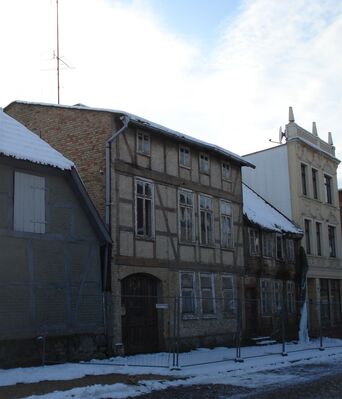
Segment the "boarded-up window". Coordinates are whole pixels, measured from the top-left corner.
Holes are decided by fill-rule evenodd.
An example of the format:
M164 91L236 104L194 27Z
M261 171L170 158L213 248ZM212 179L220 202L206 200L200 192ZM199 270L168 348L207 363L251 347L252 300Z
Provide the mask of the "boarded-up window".
M200 277L201 299L201 304L202 314L207 315L214 314L215 312L214 294L213 283L213 275L210 273L200 273Z
M45 233L45 226L46 222L45 217L45 179L46 178L25 173L15 172L14 193L14 230L18 231L38 233Z

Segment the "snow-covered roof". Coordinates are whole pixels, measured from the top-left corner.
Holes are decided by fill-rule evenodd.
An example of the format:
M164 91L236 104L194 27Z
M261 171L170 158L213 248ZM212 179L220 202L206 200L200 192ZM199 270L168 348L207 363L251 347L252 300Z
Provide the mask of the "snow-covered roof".
M64 170L70 170L74 165L74 163L66 158L38 136L7 114L0 108L0 154L12 157L18 159L55 167Z
M216 145L197 139L193 137L171 129L138 116L124 111L104 108L90 107L83 104L79 104L72 106L48 103L20 101L17 100L12 103L53 107L93 111L108 112L121 115L127 117L128 121L137 125L154 130L161 134L167 135L182 141L196 145L224 156L228 157L244 166L255 168L254 165L242 157L228 150Z
M243 182L243 213L251 223L256 224L265 229L283 233L288 233L302 235L303 231L293 223L284 215L259 195L245 184Z

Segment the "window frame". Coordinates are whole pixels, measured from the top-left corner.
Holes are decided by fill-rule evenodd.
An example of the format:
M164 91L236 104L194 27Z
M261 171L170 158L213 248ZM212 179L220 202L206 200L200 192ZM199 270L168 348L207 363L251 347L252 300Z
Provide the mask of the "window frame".
M216 304L215 295L214 278L214 274L209 272L199 272L198 274L199 278L200 300L200 308L202 317L206 318L215 317L216 315ZM203 300L206 299L210 299L210 294L207 298L203 293L203 289L204 290L210 291L211 295L212 309L212 313L204 313L203 306ZM210 279L210 288L203 288L202 285L202 281L201 276L205 277L209 277Z
M270 258L274 258L275 256L275 234L271 232L262 231L262 251L263 257Z
M286 296L287 312L292 314L296 312L296 308L295 291L295 282L291 280L287 280L286 283Z
M249 251L249 255L252 256L260 256L260 233L258 229L256 228L249 227L248 230L248 235ZM251 239L251 235L253 236L253 240ZM252 242L254 243L253 248L252 247ZM253 234L250 233L254 232L253 233ZM251 250L254 249L256 250Z
M276 259L279 261L283 261L284 259L284 249L283 236L280 234L276 234ZM280 251L279 248L279 246L280 247ZM280 242L280 246L279 245Z
M151 136L150 134L145 132L142 130L137 130L136 135L136 149L137 153L143 155L147 156L151 156ZM148 143L148 147L146 151L145 146L145 140L147 137L148 139L146 142ZM140 140L139 136L142 136L142 139ZM141 142L141 147L140 145Z
M222 180L229 181L231 181L231 164L225 161L221 161L221 170ZM227 175L224 174L227 174L223 171L227 170L229 170L228 171Z
M270 317L272 316L273 304L273 295L272 284L272 280L267 278L262 278L264 279L260 279L260 312L263 317Z
M319 256L323 256L323 247L322 242L323 244L322 237L322 226L323 226L322 222L316 221L315 222L315 229L316 247L316 255ZM320 228L317 228L318 227Z
M183 319L192 318L197 318L197 311L196 290L196 276L194 271L180 271L179 273L179 277L180 299L180 312ZM192 292L190 297L192 301L193 311L191 312L184 312L183 309L183 301L184 296L183 294L183 290L188 292ZM185 275L191 275L192 284L192 288L186 287L183 288L182 281L183 283L182 276Z
M135 201L135 237L146 240L154 240L155 236L155 201L154 188L155 186L153 181L143 178L139 177L135 177L134 181ZM144 233L139 235L138 231L138 198L141 198L143 201L143 215ZM151 231L150 235L146 234L146 215L145 217L146 210L146 206L145 204L146 200L151 201ZM151 186L151 198L147 197L143 194L138 194L138 190L137 188L138 182L144 183L144 188L146 183Z
M236 316L237 310L237 306L235 297L234 276L229 274L222 274L221 277L222 302L222 314L227 317L230 318L235 318ZM224 282L224 278L231 281L231 287L233 288L225 288ZM226 301L226 292L228 292L228 297L230 302L229 305ZM226 302L227 304L227 310L225 307Z
M179 147L179 166L183 168L190 169L191 169L191 153L190 148L191 147L180 144ZM181 161L186 159L186 156L181 155L186 153L183 151L186 150L188 154L188 165L185 161L185 163L183 163Z
M315 168L311 168L312 182L312 193L313 197L315 200L319 200L319 171Z
M301 187L302 195L306 197L308 196L308 167L306 164L302 163L300 164L301 178Z
M224 199L220 199L219 203L220 207L220 224L221 244L221 248L226 249L233 249L234 247L234 234L233 213L233 206L232 202ZM229 220L230 226L230 233L228 233L227 242L224 242L224 234L223 230L224 222L225 220ZM230 213L231 214L225 213L222 210L221 204L224 204L222 203L229 204L231 210Z
M283 306L283 281L278 279L274 279L276 280L273 280L273 303L274 311L277 312L281 311Z
M199 172L204 174L208 174L209 176L210 170L210 158L208 154L204 152L200 152L199 155ZM207 166L204 168L203 169L203 164L202 160L204 160L204 161Z
M46 234L46 180L45 176L29 173L22 171L14 171L13 202L13 230L18 232L40 234Z
M304 218L304 234L305 246L306 254L308 255L312 255L312 220L307 218ZM307 233L308 231L308 235Z
M199 231L200 245L205 246L214 246L215 241L214 230L215 225L214 224L214 208L213 203L214 199L211 196L204 194L199 193L198 196L199 221ZM207 237L205 242L203 241L202 226L202 213L206 214L205 215L204 219L205 223L205 235L207 236L208 234L208 230L207 219L206 215L209 214L211 215L211 230L212 234L211 234L211 239L209 239L210 237ZM210 210L204 209L202 209L201 204L201 197L211 200L211 208Z
M326 173L324 173L324 178L325 196L325 202L328 204L333 205L333 177L330 175Z
M195 194L193 191L182 188L178 188L178 232L179 242L181 243L190 244L194 244L196 241L195 235L196 233L195 212ZM192 209L191 213L192 223L192 228L191 235L190 239L182 239L182 229L181 222L182 224L181 215L182 215L181 211L181 207L185 207L187 209ZM180 197L180 196L182 192L186 193L187 194L191 194L192 198L192 206L190 206L186 204L181 204Z
M328 232L328 236L327 234L328 240L328 248L329 258L337 258L337 240L336 242L337 237L336 233L337 231L336 226L331 224L328 224L327 226ZM331 236L330 232L332 231L333 233L333 239L332 244L334 245L331 245Z

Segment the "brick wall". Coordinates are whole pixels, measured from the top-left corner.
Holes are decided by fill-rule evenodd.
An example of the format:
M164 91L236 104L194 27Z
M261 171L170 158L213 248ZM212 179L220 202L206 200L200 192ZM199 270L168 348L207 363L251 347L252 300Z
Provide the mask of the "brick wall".
M109 112L100 112L83 109L66 108L54 106L19 103L15 102L6 107L5 112L23 124L29 129L37 134L65 156L74 162L89 194L100 214L104 219L105 189L105 142L113 130L113 115Z

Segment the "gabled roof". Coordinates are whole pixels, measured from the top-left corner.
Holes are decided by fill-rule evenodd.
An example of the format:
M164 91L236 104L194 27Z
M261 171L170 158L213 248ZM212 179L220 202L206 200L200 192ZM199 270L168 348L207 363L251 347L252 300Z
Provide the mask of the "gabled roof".
M26 160L35 163L52 166L64 170L70 170L74 165L74 163L66 158L47 143L41 139L35 134L0 109L0 154L22 160Z
M264 229L276 232L288 234L303 235L303 231L278 210L244 183L242 184L243 190L243 214L251 223L257 225L263 229Z
M113 113L115 115L127 117L128 122L149 130L155 131L156 133L171 137L180 141L194 145L207 151L211 151L222 156L228 157L243 166L255 168L253 164L240 156L219 146L203 141L182 133L168 128L138 116L124 111L102 108L95 108L80 104L74 106L70 106L35 102L15 101L6 106L6 108L15 103L21 104L41 106L83 110Z

